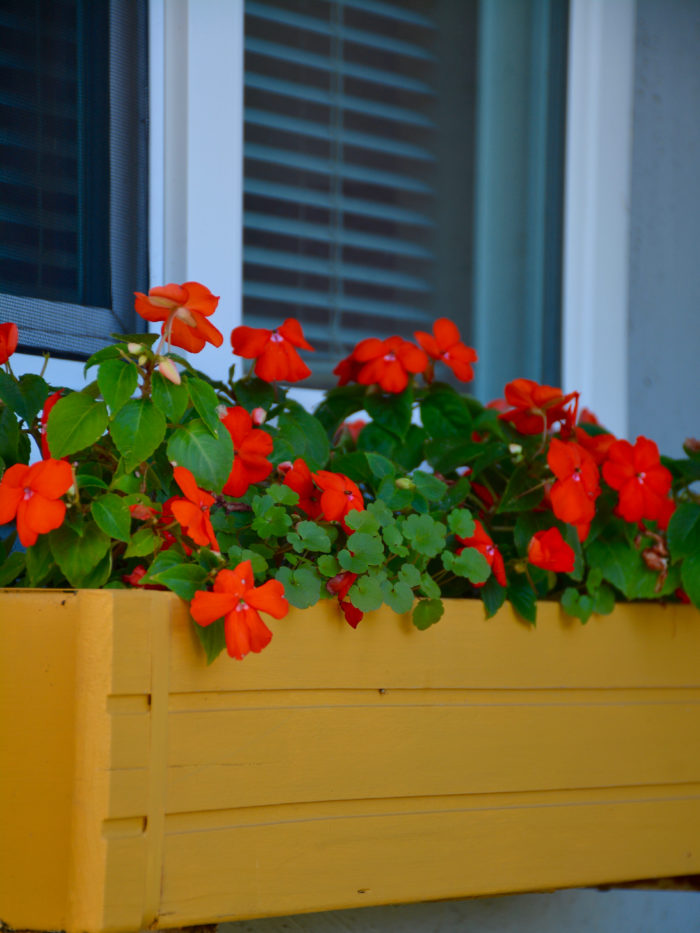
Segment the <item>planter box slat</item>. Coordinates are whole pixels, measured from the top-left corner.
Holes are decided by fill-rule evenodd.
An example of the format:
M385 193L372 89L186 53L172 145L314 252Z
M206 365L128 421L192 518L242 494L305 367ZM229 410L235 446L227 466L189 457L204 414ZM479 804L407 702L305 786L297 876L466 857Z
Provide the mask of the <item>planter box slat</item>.
M423 633L389 613L377 612L352 632L331 604L272 623L276 636L267 651L238 663L223 657L207 668L183 603L168 593L130 591L8 591L0 596L0 896L0 921L19 929L61 929L69 933L131 930L373 904L594 884L700 872L700 749L694 740L700 724L700 623L690 607L624 606L584 627L565 618L554 604L541 607L537 629L528 628L506 611L485 622L480 603L452 602L438 625Z

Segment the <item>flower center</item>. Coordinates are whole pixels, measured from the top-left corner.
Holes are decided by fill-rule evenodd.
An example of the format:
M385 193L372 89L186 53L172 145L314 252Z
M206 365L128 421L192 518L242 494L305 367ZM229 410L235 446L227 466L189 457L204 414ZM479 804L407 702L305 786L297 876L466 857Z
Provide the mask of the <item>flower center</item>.
M395 361L396 357L394 353L392 352L388 352L390 353L385 354L383 358L384 362L391 362Z
M30 499L33 495L33 490L27 487L24 487L23 499L25 500L25 501Z
M640 485L643 485L645 481L646 476L645 472L640 472L637 476L637 480Z
M276 343L280 343L284 341L284 339L281 335L276 332L278 331L273 331L273 332L270 339L271 341Z

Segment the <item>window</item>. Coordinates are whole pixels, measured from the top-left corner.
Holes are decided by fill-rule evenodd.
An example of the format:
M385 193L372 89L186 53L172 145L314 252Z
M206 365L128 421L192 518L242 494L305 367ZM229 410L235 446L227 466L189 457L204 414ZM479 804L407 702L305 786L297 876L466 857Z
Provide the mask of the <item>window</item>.
M110 332L134 330L133 289L147 287L146 197L147 93L146 95L146 0L0 0L0 296L0 315L19 324L21 351L36 352L51 351L67 357L83 358L108 341Z
M478 349L489 373L481 376L482 394L499 394L506 379L522 374L556 382L559 370L564 115L568 5L559 0L401 0L245 0L245 81L243 315L248 325L272 327L287 315L298 317L317 352L313 369L319 385L334 381L329 369L363 336L399 334L408 337L440 316L451 316Z

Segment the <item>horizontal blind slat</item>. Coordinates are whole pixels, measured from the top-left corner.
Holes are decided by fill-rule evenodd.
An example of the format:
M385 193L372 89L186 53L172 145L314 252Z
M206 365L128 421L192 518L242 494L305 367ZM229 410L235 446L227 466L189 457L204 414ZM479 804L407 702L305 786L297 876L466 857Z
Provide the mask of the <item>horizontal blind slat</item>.
M424 320L429 317L423 309L394 302L383 302L376 300L358 298L354 296L338 295L331 298L326 292L317 292L310 289L303 289L246 281L243 288L243 296L265 299L286 304L315 306L325 308L334 305L341 310L354 311L378 316L384 318L388 317L396 319Z
M374 15L379 15L432 30L436 29L435 24L430 18L405 7L398 6L379 0L343 0L345 6L364 11Z

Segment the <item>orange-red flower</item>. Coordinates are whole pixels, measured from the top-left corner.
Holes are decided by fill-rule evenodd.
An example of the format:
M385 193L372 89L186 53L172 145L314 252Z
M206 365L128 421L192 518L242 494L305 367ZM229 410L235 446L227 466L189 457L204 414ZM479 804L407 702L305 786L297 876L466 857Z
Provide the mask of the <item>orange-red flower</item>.
M67 507L60 497L68 491L74 481L70 464L62 460L46 459L31 466L17 463L6 470L0 482L0 525L10 522L16 517L18 534L22 546L29 547L36 543L38 535L47 533L61 526Z
M182 527L186 534L197 544L201 546L211 546L216 552L220 550L210 519L210 507L215 503L215 498L209 493L199 488L191 472L183 466L176 466L173 471L174 479L187 498L174 498L169 501L169 509Z
M231 341L234 353L244 358L256 360L254 370L257 376L267 382L281 381L290 383L300 381L311 375L311 371L302 360L296 348L301 348L312 351L315 349L305 340L300 323L295 318L287 318L282 325L273 331L242 326L236 327L231 334Z
M544 531L535 532L528 545L528 559L533 565L546 570L569 573L573 571L575 563L575 553L569 544L565 542L559 530L554 527Z
M440 360L450 367L457 378L465 382L472 381L474 374L471 364L479 359L475 350L465 345L461 340L458 329L454 323L446 318L438 318L433 325L433 335L420 331L414 333L415 338L426 353L434 360Z
M595 500L600 493L598 469L592 456L581 446L574 442L563 442L553 437L547 456L547 462L557 479L550 491L550 498L554 514L562 521L582 527L582 534L587 537L588 528L595 514Z
M305 462L302 458L297 458L291 468L285 472L283 483L299 495L298 507L312 519L319 517L322 511L320 500L321 492L314 482L314 476Z
M590 434L583 428L576 426L575 433L576 442L586 450L593 458L596 464L600 466L606 458L611 444L615 442L616 438L612 433L604 433Z
M229 407L222 421L232 437L234 449L234 459L229 477L223 489L224 494L234 497L242 497L250 485L265 480L273 468L267 457L273 452L273 438L265 431L254 427L251 415L241 406Z
M337 595L339 604L346 620L351 627L356 628L363 617L365 613L355 607L351 602L346 599L349 590L358 578L358 574L349 571L345 571L338 574L327 582L326 587L327 591L332 594Z
M211 323L208 319L216 309L219 299L210 292L208 288L196 282L187 282L181 285L173 284L151 288L147 296L136 291L135 311L143 318L152 322L163 322L161 332L168 344L176 346L190 352L199 352L208 342L219 348L223 342L223 336Z
M338 376L338 386L343 386L351 382L358 382L357 377L362 365L356 361L352 353L340 361L333 370L334 375Z
M656 520L667 517L668 509L666 503L672 480L672 475L668 469L661 465L658 446L651 440L639 435L634 446L625 440L617 440L609 447L608 457L602 468L604 478L608 485L620 493L616 513L629 522L637 523L643 519Z
M15 352L18 342L18 329L16 324L11 322L0 324L0 365L6 363L11 355Z
M575 424L579 393L575 392L564 395L561 389L545 385L541 385L530 379L519 378L506 385L505 390L506 401L512 408L498 416L502 419L510 421L519 433L530 435L542 433L556 422L562 422L570 428ZM573 408L566 408L573 401Z
M397 394L403 391L408 385L409 375L424 372L428 364L428 357L422 349L398 336L393 336L383 340L376 338L367 338L358 343L352 353L352 358L358 366L354 378L361 385L377 384L386 392Z
M362 494L356 484L343 474L322 470L314 473L314 478L321 491L321 503L322 517L329 521L339 521L349 534L351 530L345 523L345 518L350 511L355 510L363 511L365 507Z
M472 547L479 551L486 559L497 582L502 586L506 586L506 578L504 562L502 556L480 521L474 520L475 529L471 537L463 538L457 535L457 539L463 546L457 549L457 554L461 553L466 547ZM482 583L477 583L473 586L480 587L486 585Z
M223 617L228 655L241 660L250 651L258 653L271 641L272 634L259 615L260 610L280 620L286 615L289 607L284 595L283 585L278 580L271 580L258 587L254 586L254 577L250 561L244 561L233 570L224 569L218 572L212 591L197 591L190 607L192 616L197 623L205 627Z
M51 411L62 395L62 390L57 390L46 399L40 420L40 433L41 451L43 459L50 459L51 455L48 443L47 434L47 425L49 416Z

